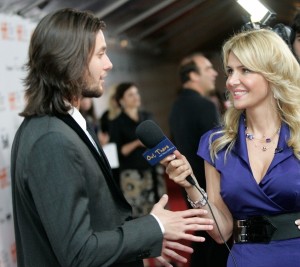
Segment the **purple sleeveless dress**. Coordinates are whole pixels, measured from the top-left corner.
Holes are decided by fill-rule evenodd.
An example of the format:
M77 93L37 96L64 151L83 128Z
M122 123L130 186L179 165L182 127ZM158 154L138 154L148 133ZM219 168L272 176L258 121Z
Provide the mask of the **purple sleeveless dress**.
M202 136L199 146L197 154L213 166L220 172L221 178L221 195L235 219L245 219L252 216L263 215L268 215L300 211L300 162L294 155L292 149L287 146L286 141L289 136L289 129L287 125L283 123L280 132L278 147L278 152L276 152L267 172L258 185L252 174L249 162L245 137L245 126L243 116L241 116L239 127L239 134L234 147L231 152L227 155L226 162L224 162L225 151L220 151L217 158L213 164L209 152L209 140L211 133L218 131L220 128L211 130ZM300 238L288 239L290 240L272 241L268 244L262 243L238 243L233 245L231 252L238 265L235 265L231 256L229 254L227 265L229 267L296 267L300 266Z

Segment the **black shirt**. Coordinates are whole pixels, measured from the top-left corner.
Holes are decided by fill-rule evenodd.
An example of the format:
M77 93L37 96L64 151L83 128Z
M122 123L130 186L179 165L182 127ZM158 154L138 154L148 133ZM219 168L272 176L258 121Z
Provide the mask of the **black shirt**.
M148 119L152 119L151 114L145 111L139 111L139 120L137 121L132 120L126 113L122 112L116 119L112 121L110 130L111 142L115 142L117 145L119 157L120 165L120 169L135 169L140 170L149 169L150 167L148 163L142 155L146 149L145 147L139 147L134 150L127 156L122 155L120 151L122 146L133 141L138 139L135 132L137 126L143 121Z

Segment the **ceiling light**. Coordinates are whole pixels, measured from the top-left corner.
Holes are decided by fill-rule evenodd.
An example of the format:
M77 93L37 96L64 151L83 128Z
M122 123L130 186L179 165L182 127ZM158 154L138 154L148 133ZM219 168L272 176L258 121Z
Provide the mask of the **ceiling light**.
M258 0L250 0L252 1L246 0L237 0L237 1L250 15L251 22L256 23L266 24L269 19L273 18L276 14L272 11L266 7Z
M126 39L122 39L120 42L120 46L123 48L124 48L128 47L129 43L130 42Z

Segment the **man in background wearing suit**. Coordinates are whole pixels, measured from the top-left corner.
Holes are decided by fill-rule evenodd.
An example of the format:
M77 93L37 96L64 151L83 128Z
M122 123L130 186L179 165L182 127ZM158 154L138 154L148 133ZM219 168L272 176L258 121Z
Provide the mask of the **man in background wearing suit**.
M110 166L94 134L78 110L81 97L100 97L103 91L104 80L112 65L106 53L106 44L103 33L104 23L90 13L67 9L63 9L50 14L43 18L32 35L27 66L28 73L25 80L26 90L26 105L21 115L25 118L17 132L13 143L11 161L13 204L18 267L81 267L108 266L120 267L143 266L143 259L149 257L168 256L176 260L185 260L173 250L191 251L188 247L182 245L175 240L183 239L193 241L203 241L203 239L187 233L194 230L206 230L211 228L212 221L201 218L204 210L190 210L179 212L172 212L164 209L168 199L165 195L153 208L151 214L132 220L130 207L113 179ZM158 257L164 266L170 266L164 257ZM208 223L203 229L199 224Z
M294 54L298 57L298 61L300 62L300 12L298 13L297 13L293 20L292 25L292 30L294 31L293 36L292 45Z
M218 74L209 60L201 53L195 53L184 58L181 62L179 68L179 74L182 87L176 100L173 105L169 118L169 122L171 137L179 151L184 154L191 165L200 186L205 189L206 187L204 168L204 161L196 154L201 136L206 132L219 124L219 115L215 104L207 98L208 94L215 89L215 81ZM201 232L197 232L198 235L205 236L206 242L201 244L193 243L192 245L194 252L191 256L191 267L225 267L228 253L225 246L217 244L207 233Z

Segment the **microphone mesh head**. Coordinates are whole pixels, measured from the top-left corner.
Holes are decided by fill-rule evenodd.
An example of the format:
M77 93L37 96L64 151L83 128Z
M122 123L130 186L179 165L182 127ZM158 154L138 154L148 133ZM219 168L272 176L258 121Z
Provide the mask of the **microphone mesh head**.
M154 147L162 141L165 137L163 132L161 129L154 121L150 120L145 120L137 126L136 130L136 134L139 140L148 148L152 148Z

